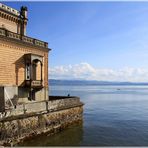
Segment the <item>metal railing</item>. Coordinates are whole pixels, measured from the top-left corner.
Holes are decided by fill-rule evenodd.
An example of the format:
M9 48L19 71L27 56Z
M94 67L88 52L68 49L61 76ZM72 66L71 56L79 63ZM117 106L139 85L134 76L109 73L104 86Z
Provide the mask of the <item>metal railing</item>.
M32 38L27 36L22 36L24 35L19 34L9 31L4 28L0 28L0 36L2 36L13 39L21 41L27 43L38 46L46 48L48 48L48 43L47 42L43 42L43 41Z

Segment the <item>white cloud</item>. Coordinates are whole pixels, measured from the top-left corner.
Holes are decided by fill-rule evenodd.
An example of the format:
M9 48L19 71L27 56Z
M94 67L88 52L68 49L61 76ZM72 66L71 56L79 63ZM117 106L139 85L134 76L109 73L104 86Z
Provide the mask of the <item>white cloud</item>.
M91 80L108 81L122 81L139 82L148 82L148 69L141 68L137 68L127 67L116 70L112 69L104 68L95 68L91 65L87 63L82 63L78 64L65 66L58 66L50 68L49 69L49 78L56 79L80 79Z

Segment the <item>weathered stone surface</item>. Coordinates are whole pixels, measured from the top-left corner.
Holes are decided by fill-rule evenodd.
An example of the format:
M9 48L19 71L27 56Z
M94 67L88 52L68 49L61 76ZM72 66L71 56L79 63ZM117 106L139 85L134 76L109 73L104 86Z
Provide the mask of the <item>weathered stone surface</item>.
M32 113L41 112L41 111L44 112L48 112L55 111L59 110L73 107L78 106L82 104L82 102L80 102L80 98L78 97L64 98L64 97L60 99L51 100L47 101L36 101L34 102L21 104L16 106L16 108L9 110L6 112L6 117L8 117L20 115Z
M41 114L30 117L19 119L7 121L1 121L0 124L0 139L1 145L6 145L10 146L10 145L18 143L24 139L29 137L44 133L49 132L47 133L51 134L55 133L65 128L73 123L77 122L82 121L83 117L83 106L78 106L80 107L75 107L63 110L52 112L44 114Z

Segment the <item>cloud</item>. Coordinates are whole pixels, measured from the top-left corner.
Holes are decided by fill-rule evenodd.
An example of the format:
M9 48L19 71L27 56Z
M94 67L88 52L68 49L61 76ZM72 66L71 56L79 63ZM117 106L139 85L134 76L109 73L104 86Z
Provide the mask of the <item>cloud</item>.
M148 82L148 69L140 68L125 67L117 70L105 68L96 68L91 65L87 63L82 63L78 64L65 66L58 66L50 68L49 69L49 78L52 79L80 79L89 80L108 81L120 81L139 82Z

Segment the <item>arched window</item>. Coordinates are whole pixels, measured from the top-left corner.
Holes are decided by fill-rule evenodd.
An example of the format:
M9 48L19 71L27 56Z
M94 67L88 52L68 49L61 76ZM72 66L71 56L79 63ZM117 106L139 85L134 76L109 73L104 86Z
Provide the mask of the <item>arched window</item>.
M42 82L42 62L40 60L36 59L34 59L32 63L32 80L41 80Z

